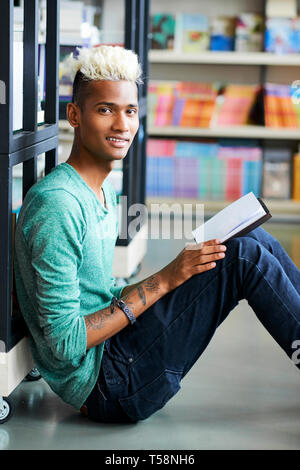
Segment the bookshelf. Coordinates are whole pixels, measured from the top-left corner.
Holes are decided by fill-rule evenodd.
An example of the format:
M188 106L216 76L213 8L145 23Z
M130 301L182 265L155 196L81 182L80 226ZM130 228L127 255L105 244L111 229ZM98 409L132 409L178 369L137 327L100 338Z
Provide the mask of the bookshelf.
M151 136L180 137L221 138L251 138L260 139L281 140L279 141L286 140L291 141L300 140L300 129L278 128L278 129L261 126L251 125L247 125L245 126L231 126L211 128L180 127L178 126L166 126L162 127L152 126L148 128L148 134Z
M272 220L276 222L281 222L294 224L295 223L300 223L300 203L290 200L285 200L263 199L272 214ZM223 209L228 205L228 201L221 201L203 200L187 198L180 198L180 205L188 204L191 205L191 213L196 215L196 205L203 204L205 218L208 218ZM169 215L170 210L174 204L178 204L178 199L166 197L148 197L146 205L149 212L153 216L163 215L166 210Z
M22 9L22 30L15 34L16 9L13 0L7 0L1 4L0 26L1 44L1 73L0 82L3 88L1 96L0 119L0 227L0 296L1 300L0 311L0 416L4 401L1 396L8 396L28 373L33 365L26 330L21 314L14 301L13 264L13 250L14 228L17 215L14 209L14 194L13 187L15 183L14 173L21 180L20 191L22 200L33 184L37 181L39 157L44 155L44 170L46 175L57 163L58 131L58 55L59 33L58 26L59 0L47 0L46 38L45 36L46 50L45 65L47 72L45 79L44 124L39 126L38 117L38 39L39 23L38 19L39 5L38 0L25 0ZM17 90L13 83L16 77L21 78ZM15 129L15 114L20 116L17 127ZM16 63L19 53L22 60Z
M181 52L179 44L175 37L173 50L149 50L150 80L154 83L160 81L196 82L209 83L221 81L225 83L240 84L263 85L268 82L273 83L291 84L298 78L300 67L300 53L275 54L271 52L206 51L190 52ZM276 148L287 146L295 154L300 142L300 129L287 127L275 128L259 125L217 126L212 124L208 127L193 127L165 125L156 126L150 121L147 129L149 138L189 140L198 142L213 141L221 138L223 142L238 139L245 142L250 139L254 141L263 149L272 146ZM251 12L260 14L265 19L268 2L255 0L227 0L226 5L219 0L212 0L208 4L191 0L186 0L184 7L176 0L171 4L165 0L152 0L152 14L162 13L176 15L181 13L200 14L207 15L210 20L217 16L235 16L244 12ZM289 199L276 200L270 199L268 203L274 215L274 219L286 221L300 221L300 203ZM163 197L156 198L149 195L147 202L150 208L152 202L158 203L160 201L168 204L179 203L195 203L194 199L170 198ZM212 214L224 207L230 201L197 200L204 203L207 213ZM298 2L298 14L300 14L300 2Z
M244 53L232 51L216 52L218 51L208 51L200 53L182 53L170 51L158 50L151 50L149 53L149 58L150 64L198 64L227 65L256 65L283 66L300 67L300 54L284 54L280 55L272 53L262 52L250 52Z

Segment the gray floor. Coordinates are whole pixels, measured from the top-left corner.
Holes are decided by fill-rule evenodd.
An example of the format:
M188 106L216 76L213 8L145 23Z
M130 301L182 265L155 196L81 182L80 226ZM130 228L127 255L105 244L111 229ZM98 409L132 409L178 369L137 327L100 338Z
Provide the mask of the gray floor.
M260 324L246 302L242 301L219 329L199 361L182 383L182 389L166 407L147 420L134 425L102 425L88 421L54 395L43 380L36 382L22 382L10 396L15 406L14 416L0 427L0 449L146 449L300 449L300 379L298 371ZM142 278L158 270L170 261L184 245L179 240L153 240L148 242L149 249L138 278ZM300 237L300 225L287 226L270 224L264 226L280 240L289 253L293 255L299 267Z

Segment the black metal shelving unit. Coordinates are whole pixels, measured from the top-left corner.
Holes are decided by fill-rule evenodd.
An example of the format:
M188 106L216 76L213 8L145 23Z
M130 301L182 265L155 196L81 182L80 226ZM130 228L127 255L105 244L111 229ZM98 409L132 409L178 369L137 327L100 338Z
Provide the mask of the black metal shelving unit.
M40 377L37 369L29 369L33 366L26 335L26 328L17 304L14 289L13 265L14 231L16 215L13 211L13 170L17 165L22 164L22 200L30 188L38 180L38 156L45 154L45 176L58 164L59 74L59 24L60 0L46 0L45 89L45 95L43 101L44 121L41 126L38 121L39 0L24 0L23 37L23 70L16 70L14 62L14 0L4 0L1 4L0 27L0 167L0 423L6 422L10 417L12 410L12 405L7 397L26 375L32 381ZM150 0L125 0L125 47L134 50L138 55L144 71L144 81L139 88L140 129L132 145L123 169L123 195L127 195L127 207L136 203L145 204L146 118L149 37L148 31ZM14 131L14 113L19 113L21 109L16 109L13 78L16 73L23 74L23 103L22 130ZM127 208L121 219L126 233L130 220ZM126 248L132 239L128 236L117 241L119 245Z
M13 166L23 163L22 187L23 199L29 189L37 180L37 162L38 156L45 153L45 174L49 173L57 163L58 131L58 78L59 44L59 0L47 0L46 51L45 66L47 71L46 75L44 113L44 124L39 126L37 120L38 86L38 34L39 4L38 0L24 0L23 63L23 71L13 70L14 0L3 0L1 4L0 27L0 61L1 65L0 74L0 81L2 91L0 109L0 335L1 353L8 353L24 335L25 331L21 317L16 311L12 311L12 295L13 287L12 266L13 262L12 257L13 250L12 241L13 218L12 206ZM23 129L17 132L13 132L13 113L21 110L14 110L13 77L14 73L23 73Z

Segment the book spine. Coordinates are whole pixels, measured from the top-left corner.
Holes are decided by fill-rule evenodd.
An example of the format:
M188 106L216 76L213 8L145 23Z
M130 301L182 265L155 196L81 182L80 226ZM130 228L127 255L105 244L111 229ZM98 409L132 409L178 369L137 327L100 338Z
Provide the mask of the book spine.
M226 189L225 194L226 200L234 200L240 198L242 194L242 182L241 178L242 174L242 168L243 162L241 158L237 157L227 158L226 179Z
M175 161L175 186L174 193L175 197L192 198L197 198L198 192L198 158L184 158L182 159L177 157Z
M261 161L257 161L245 160L243 163L243 187L242 194L244 195L250 192L254 193L256 197L259 197L261 193L261 183L262 163Z
M293 200L298 201L300 201L300 154L295 154L293 160L293 191L292 196Z
M211 199L214 200L220 200L224 199L225 195L225 161L216 157L212 157L212 180Z
M300 240L298 236L297 235L292 237L291 250L291 257L293 261L300 270Z
M147 156L146 163L146 192L147 196L154 196L154 182L155 178L154 173L155 169L154 168L155 162L153 157L149 156Z
M182 116L186 101L184 98L181 98L177 97L176 99L175 97L174 106L172 112L172 120L171 124L175 126L180 126L181 124Z
M265 112L265 123L266 127L283 127L277 94L276 95L275 87L270 85L266 85L265 88L264 102Z
M23 73L19 72L23 70L23 42L20 38L18 34L14 33L13 50L13 98L14 96L13 105L13 131L19 130L23 128Z
M158 187L157 192L159 196L166 197L174 197L174 158L170 156L163 157L157 158L158 166Z
M167 126L171 124L174 99L175 98L171 95L159 95L158 97L156 109L154 122L155 126Z
M279 93L280 95L280 102L284 127L294 128L298 128L298 118L292 101L289 86L282 85L281 84Z
M199 182L199 187L198 194L200 198L205 199L212 199L213 175L213 162L212 164L213 159L209 157L204 157L200 159Z

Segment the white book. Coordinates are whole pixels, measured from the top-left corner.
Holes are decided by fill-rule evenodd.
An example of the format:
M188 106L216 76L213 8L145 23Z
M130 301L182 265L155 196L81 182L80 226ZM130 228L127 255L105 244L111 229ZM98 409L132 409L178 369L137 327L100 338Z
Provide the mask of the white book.
M267 0L266 7L266 16L272 18L270 17L285 18L293 18L297 17L297 0L284 0L286 1L278 0Z
M271 218L270 212L261 199L257 198L252 192L250 192L232 203L212 217L193 231L192 233L196 242L199 243L213 239L220 239L222 243L236 236L240 236L247 233Z
M23 127L23 33L19 31L14 31L13 52L13 131L21 130Z

